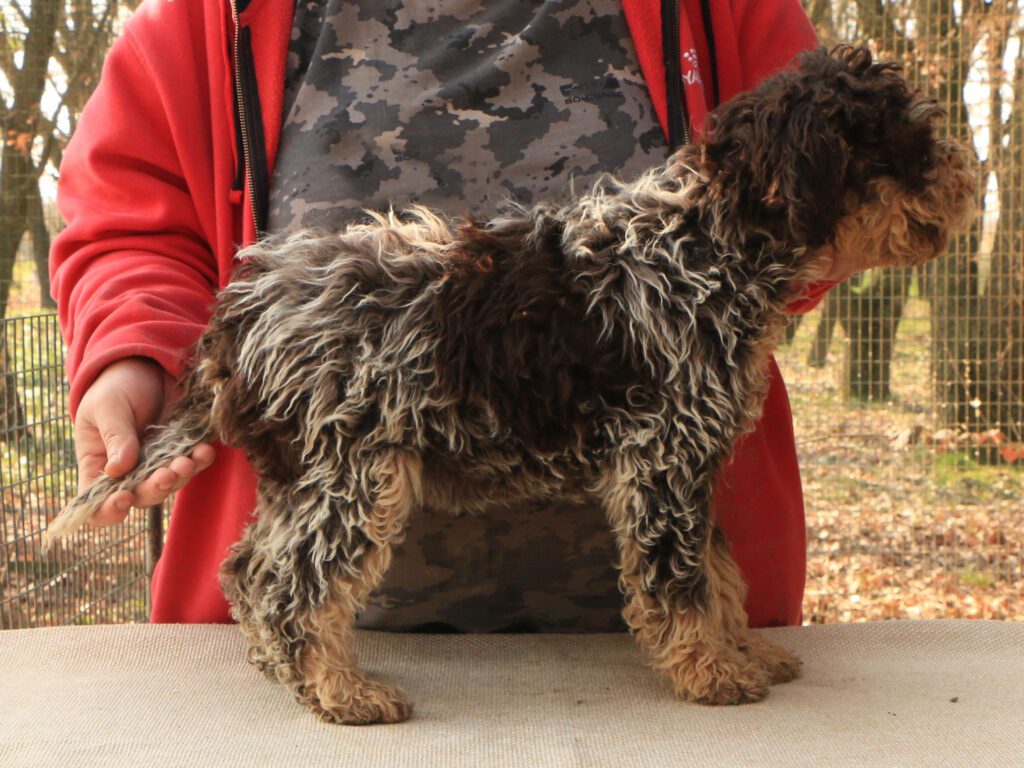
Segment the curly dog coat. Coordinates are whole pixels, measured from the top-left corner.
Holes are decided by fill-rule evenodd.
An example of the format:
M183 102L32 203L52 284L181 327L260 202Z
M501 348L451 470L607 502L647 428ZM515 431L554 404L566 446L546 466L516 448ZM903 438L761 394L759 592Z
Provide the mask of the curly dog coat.
M811 278L822 246L870 255L888 264L913 265L938 255L972 212L976 179L965 148L935 136L936 103L911 91L892 64L874 62L866 48L805 53L793 70L775 76L713 112L705 141L679 149L666 164L629 184L605 177L586 194L562 206L513 207L486 224L468 220L455 226L424 209L377 215L340 233L269 239L244 251L236 280L220 294L170 424L150 437L140 466L123 479L101 479L52 523L47 542L81 526L104 499L211 437L245 448L260 478L257 515L222 567L222 585L249 643L249 658L324 719L344 723L396 722L408 717L412 708L401 691L368 678L357 667L350 643L353 618L384 573L407 518L422 506L476 512L491 500L548 497L565 488L584 489L602 502L618 541L625 619L651 660L682 698L716 704L754 701L798 673L799 660L747 628L744 582L709 514L714 477L737 439L757 417L766 388L766 360L784 320L784 308Z

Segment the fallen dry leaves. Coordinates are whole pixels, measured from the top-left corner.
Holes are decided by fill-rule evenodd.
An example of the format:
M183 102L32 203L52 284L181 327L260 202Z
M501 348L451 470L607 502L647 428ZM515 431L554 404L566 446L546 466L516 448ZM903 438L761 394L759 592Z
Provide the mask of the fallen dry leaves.
M793 344L778 354L792 399L807 512L809 562L804 607L804 622L815 623L887 619L978 618L1024 621L1024 446L1010 442L998 429L974 434L941 426L929 378L926 335L898 345L893 375L894 402L883 404L846 402L841 395L842 340L835 342L828 368L811 369L802 364L817 317L809 316ZM993 448L998 449L1003 461L992 461Z

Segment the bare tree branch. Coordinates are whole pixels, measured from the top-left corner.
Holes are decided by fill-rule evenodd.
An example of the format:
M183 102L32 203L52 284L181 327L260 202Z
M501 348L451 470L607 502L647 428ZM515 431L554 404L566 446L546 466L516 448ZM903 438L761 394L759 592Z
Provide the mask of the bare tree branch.
M824 28L833 32L832 5L831 0L812 0L809 11L809 15L813 23L816 28Z
M70 112L80 111L91 92L95 82L94 75L99 69L113 33L113 26L116 16L117 8L115 4L111 3L105 7L103 15L89 26L84 26L69 37L67 48L69 55L62 63L66 76L66 86L64 96Z
M31 19L29 15L28 16L17 0L11 0L11 7L16 11L27 30L31 25Z
M8 28L3 14L0 14L0 69L10 83L11 82L17 69L15 62L15 48L11 33Z
M57 145L62 144L66 139L57 129L57 122L60 113L63 109L67 91L60 94L58 103L54 109L50 118L43 117L40 113L39 135L45 136L44 145L37 162L36 178L42 173L53 154Z
M902 60L915 51L915 43L900 30L893 15L887 11L887 7L883 4L882 0L856 0L856 4L860 21L866 36L874 40L885 48L891 50L896 57Z

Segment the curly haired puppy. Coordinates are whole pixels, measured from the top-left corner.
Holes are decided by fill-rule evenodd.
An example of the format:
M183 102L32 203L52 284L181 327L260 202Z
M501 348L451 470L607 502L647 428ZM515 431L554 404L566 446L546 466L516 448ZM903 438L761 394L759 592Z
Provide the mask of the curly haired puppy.
M735 441L757 417L766 389L766 362L789 303L810 278L820 247L872 254L890 264L914 265L939 254L970 215L976 182L963 147L935 136L938 106L910 90L893 64L874 63L867 49L805 53L791 69L714 111L707 136L631 184L605 177L587 194L563 206L518 207L487 223L468 221L454 227L425 209L383 214L339 234L272 239L246 250L236 281L222 292L195 355L185 394L168 426L151 438L141 465L122 480L101 479L53 522L47 535L58 538L86 521L102 500L211 437L245 448L260 477L257 516L222 567L222 585L249 642L249 660L286 685L321 718L340 723L401 722L412 710L402 691L365 677L351 650L352 620L384 573L409 516L422 506L477 512L493 500L554 496L564 487L584 488L602 502L618 541L625 619L651 660L684 699L714 704L754 701L798 673L798 659L747 628L742 578L709 514L713 481Z

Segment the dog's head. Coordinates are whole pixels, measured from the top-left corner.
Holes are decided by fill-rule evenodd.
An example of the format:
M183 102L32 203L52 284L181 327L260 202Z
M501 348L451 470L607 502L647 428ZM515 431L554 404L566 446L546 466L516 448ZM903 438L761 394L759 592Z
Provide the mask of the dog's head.
M710 179L709 193L717 208L715 229L736 245L755 245L764 238L811 253L825 244L878 256L877 261L905 266L937 256L946 246L949 236L967 223L974 206L976 177L968 151L956 142L937 138L935 127L943 112L935 102L910 89L895 64L874 62L869 49L841 46L830 54L821 49L800 55L794 69L766 79L760 86L725 103L710 115L707 138L697 150L703 171Z

